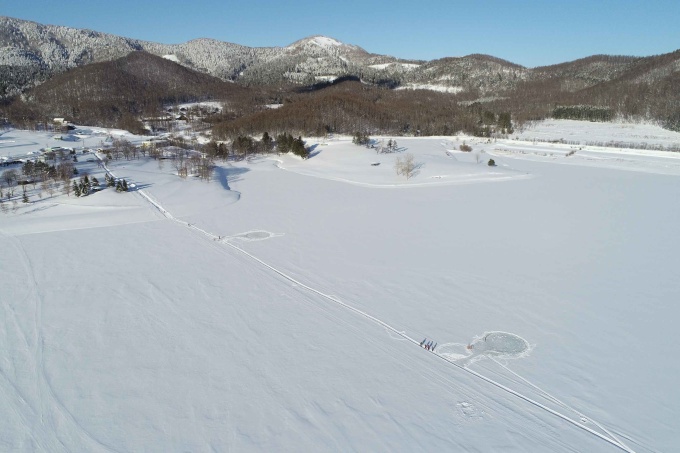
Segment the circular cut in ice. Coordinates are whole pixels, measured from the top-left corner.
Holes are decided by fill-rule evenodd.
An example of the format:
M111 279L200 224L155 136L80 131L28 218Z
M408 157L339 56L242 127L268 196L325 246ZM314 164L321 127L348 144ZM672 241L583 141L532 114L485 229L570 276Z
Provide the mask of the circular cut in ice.
M259 230L251 231L235 235L227 238L228 239L237 239L245 241L258 241L284 235L280 233L275 233Z
M508 358L521 356L528 351L530 346L528 342L522 338L514 334L505 332L489 332L473 343L474 352L480 354L480 353L499 356Z
M269 232L263 231L255 231L247 233L242 237L252 240L259 240L268 238L272 236L273 235Z

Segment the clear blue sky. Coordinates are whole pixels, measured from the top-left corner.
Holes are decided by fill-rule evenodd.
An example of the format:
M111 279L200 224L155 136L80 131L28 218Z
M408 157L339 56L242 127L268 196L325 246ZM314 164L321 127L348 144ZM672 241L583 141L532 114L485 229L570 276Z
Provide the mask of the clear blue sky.
M680 50L680 0L423 0L419 1L329 0L182 0L147 1L143 0L40 0L22 1L0 0L0 14L47 24L86 28L128 37L164 43L178 43L204 37L251 46L285 46L303 37L319 34L330 36L347 43L359 45L370 52L423 60L477 53L488 54L530 67L559 63L597 54L646 56Z

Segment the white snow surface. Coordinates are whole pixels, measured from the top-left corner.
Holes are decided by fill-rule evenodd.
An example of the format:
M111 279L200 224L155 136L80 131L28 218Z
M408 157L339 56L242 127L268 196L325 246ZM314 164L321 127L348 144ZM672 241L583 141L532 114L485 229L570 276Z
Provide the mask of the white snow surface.
M119 194L109 189L81 198L45 194L0 216L0 320L0 450L7 451L607 451L669 452L680 450L676 424L680 414L678 343L680 220L680 154L603 148L573 150L567 145L516 140L483 141L461 136L417 138L379 137L374 145L397 139L399 153L385 154L351 144L350 138L306 139L313 157L303 161L293 156L255 157L243 162L218 163L212 183L176 177L171 162L120 160L109 163L111 173L135 185L131 193ZM0 135L0 155L16 158L51 144L46 134L10 130ZM394 160L411 152L420 168L409 181L394 172ZM552 141L567 133L588 139L590 123L561 123ZM104 168L81 160L79 168L104 181ZM596 125L610 139L625 127ZM439 343L433 354L418 345L423 338ZM662 140L678 140L674 133L657 131ZM474 149L469 154L457 151L463 141ZM650 126L632 125L634 135ZM127 137L140 144L144 137Z
M344 44L332 38L324 36L316 36L312 38L311 42L322 47L338 47L343 45Z
M450 93L458 93L465 90L464 88L459 86L452 86L433 84L424 84L411 83L404 85L397 88L399 90L407 89L414 90L427 90L439 92Z
M220 111L222 110L224 103L217 101L203 101L199 102L195 102L175 104L176 107L181 108L187 108L185 109L195 108L199 107L212 109Z
M316 76L314 77L316 81L332 82L336 80L339 77L335 75L323 75L321 76Z
M522 131L513 136L521 140L554 140L575 141L585 144L591 142L606 143L611 142L625 144L630 143L638 145L658 145L666 148L680 146L680 133L664 129L656 124L627 122L610 123L577 121L573 120L545 120L530 124Z
M394 62L392 63L387 63L381 64L369 65L370 68L383 70L389 68L399 68L407 70L418 68L420 66L419 64L405 63Z
M355 48L356 46L345 44L333 38L325 36L317 35L300 40L288 46L287 45L287 49L294 49L301 46L306 46L311 45L320 47L324 49L335 49L340 47Z

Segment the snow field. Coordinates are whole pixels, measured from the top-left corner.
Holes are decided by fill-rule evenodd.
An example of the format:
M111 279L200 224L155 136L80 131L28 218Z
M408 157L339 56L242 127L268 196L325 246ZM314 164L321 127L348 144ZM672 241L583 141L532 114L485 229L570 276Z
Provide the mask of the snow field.
M0 441L10 451L340 450L673 451L678 446L673 424L680 406L674 378L680 369L672 349L679 339L673 324L680 288L676 282L678 212L667 208L679 194L676 174L660 167L675 157L641 155L623 171L606 158L575 166L563 150L550 157L528 143L527 154L504 154L493 149L515 142L487 143L467 137L395 139L424 166L408 181L393 172L394 155L380 155L342 139L330 140L307 162L290 157L220 165L215 182L183 181L155 162L113 161L110 171L135 183L139 190L125 195L104 191L79 200L58 196L0 217L0 267L5 278L0 292L3 326L0 386L3 422ZM466 361L468 344L504 353ZM424 336L439 341L438 356L416 346ZM499 166L489 167L474 155L481 150ZM464 140L474 148L471 154L455 150Z

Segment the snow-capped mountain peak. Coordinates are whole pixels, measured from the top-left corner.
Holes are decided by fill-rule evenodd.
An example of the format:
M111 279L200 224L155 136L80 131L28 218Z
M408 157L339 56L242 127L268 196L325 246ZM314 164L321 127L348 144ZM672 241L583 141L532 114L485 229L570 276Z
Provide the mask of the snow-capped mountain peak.
M315 36L311 38L310 43L316 44L322 47L334 47L341 46L344 44L339 41L329 37L323 36Z
M362 48L357 46L344 43L334 38L322 35L316 35L304 38L293 43L286 47L286 49L293 50L304 48L317 47L325 50L338 49L346 49L357 50Z

